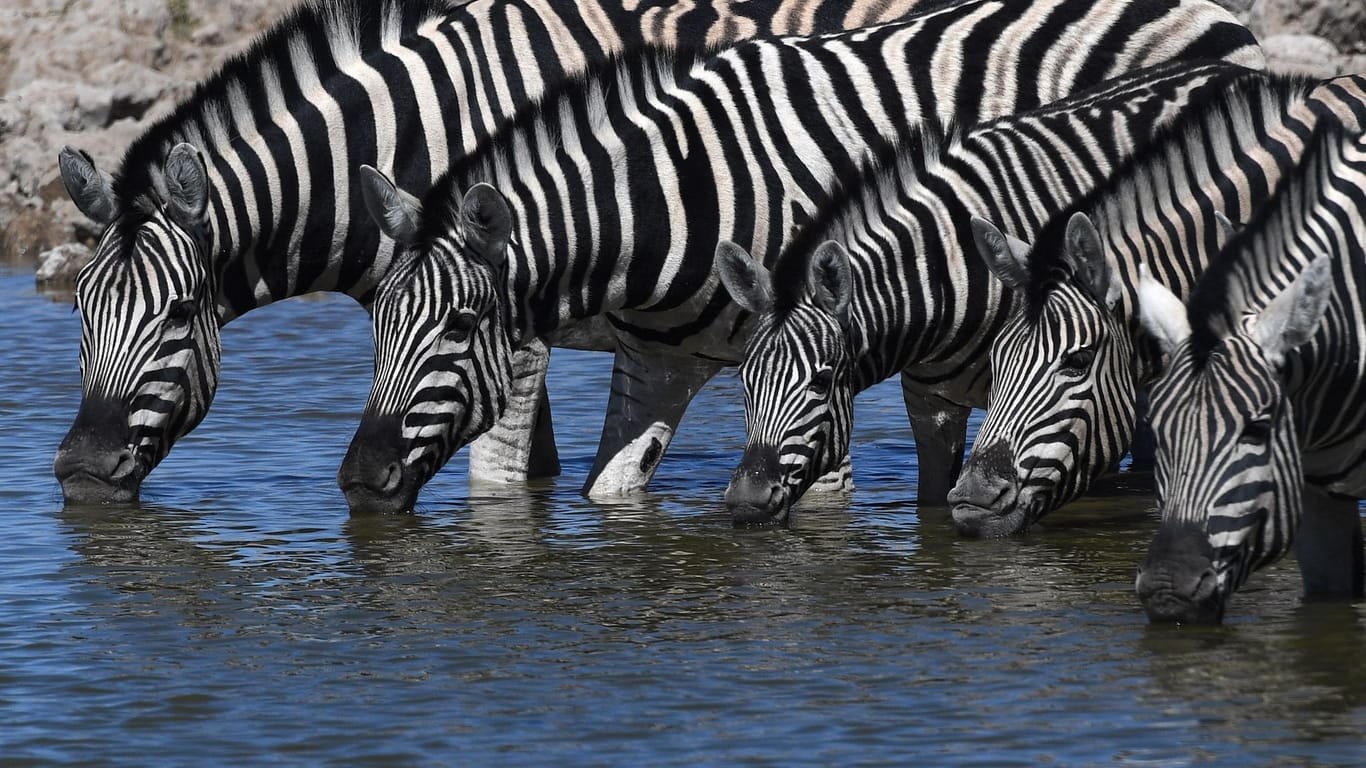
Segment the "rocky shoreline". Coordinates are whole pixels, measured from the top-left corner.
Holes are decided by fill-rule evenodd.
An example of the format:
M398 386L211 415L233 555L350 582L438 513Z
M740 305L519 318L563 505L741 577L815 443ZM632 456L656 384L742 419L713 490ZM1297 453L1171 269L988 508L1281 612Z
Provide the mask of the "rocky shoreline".
M8 0L0 14L0 210L0 263L38 266L38 280L62 278L86 259L99 232L70 203L57 173L56 154L63 145L72 144L88 151L102 167L115 168L125 148L142 130L192 91L193 84L250 43L252 37L289 8L288 3L256 0ZM1366 70L1366 3L1355 0L1220 0L1250 26L1262 42L1273 70L1323 77Z

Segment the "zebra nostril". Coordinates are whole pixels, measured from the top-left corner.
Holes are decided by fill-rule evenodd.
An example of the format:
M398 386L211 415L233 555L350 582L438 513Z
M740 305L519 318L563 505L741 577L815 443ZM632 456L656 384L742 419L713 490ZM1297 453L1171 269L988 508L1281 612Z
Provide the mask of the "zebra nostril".
M403 474L401 465L397 462L392 462L386 466L383 482L379 489L385 493L392 493L397 490L401 483Z
M1215 593L1217 585L1217 578L1215 573L1212 568L1206 568L1199 575L1197 579L1193 590L1191 594L1194 601L1199 602L1207 600Z
M136 460L131 450L125 448L117 454L114 466L109 476L110 481L120 481L132 474L136 468Z
M768 509L775 513L780 510L783 506L785 495L783 486L779 484L773 484L770 488L768 499Z

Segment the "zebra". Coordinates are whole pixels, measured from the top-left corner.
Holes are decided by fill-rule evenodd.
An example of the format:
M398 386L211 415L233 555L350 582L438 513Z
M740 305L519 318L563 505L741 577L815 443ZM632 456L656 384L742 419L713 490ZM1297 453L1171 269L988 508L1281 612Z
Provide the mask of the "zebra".
M961 463L969 408L985 404L988 344L1010 311L1014 299L971 252L977 212L986 211L1008 223L1012 237L1031 237L1055 213L1102 182L1120 164L1158 135L1180 130L1244 91L1275 87L1257 72L1227 65L1157 66L1045 107L925 140L922 147L905 147L834 199L794 240L770 272L733 242L717 247L716 272L736 303L757 317L740 369L745 395L748 444L726 492L726 503L736 523L780 522L817 477L839 465L848 456L854 396L899 371L920 459L918 505L942 505Z
M665 9L609 0L545 3L532 0L313 0L292 11L197 88L190 98L135 139L112 177L83 152L69 147L59 154L60 175L77 208L104 227L94 260L78 277L76 291L81 320L82 403L53 467L68 501L128 501L137 499L143 479L207 413L221 369L219 327L260 306L313 291L342 291L367 307L394 254L366 217L353 169L364 162L388 169L405 189L424 189L452 163L556 84L623 50L649 43L664 46L714 45L758 34L834 30L900 18L913 12L922 0L749 0L745 3L694 3ZM524 444L510 458L495 445L472 459L472 472L505 472L504 464L533 460ZM1220 19L1179 2L1169 16L1196 16L1212 36L1220 33ZM1127 12L1112 22L1116 30L1145 26ZM533 395L542 388L543 370L522 384ZM1223 38L1227 52L1239 50L1235 27ZM992 4L971 0L961 5L985 13ZM544 458L547 473L556 465L552 442ZM548 425L535 408L521 420ZM611 348L589 336L586 345ZM1152 33L1166 31L1161 17Z
M1136 591L1153 621L1218 622L1231 596L1253 572L1281 558L1294 544L1308 596L1364 597L1366 573L1358 499L1366 498L1366 134L1345 130L1339 122L1324 121L1311 136L1303 160L1256 216L1212 261L1192 291L1188 310L1171 290L1145 274L1138 283L1139 321L1169 360L1151 388L1151 413L1157 446L1156 485L1163 521L1137 574Z
M961 476L949 496L954 524L966 536L1001 536L1024 530L1050 511L1081 494L1096 476L1120 461L1133 435L1136 394L1152 377L1160 362L1157 351L1138 325L1133 309L1138 262L1145 262L1156 278L1184 296L1225 237L1225 221L1243 222L1301 156L1315 125L1323 119L1354 125L1366 95L1366 78L1351 76L1320 84L1300 77L1208 115L1204 126L1166 142L1162 151L1129 166L1048 223L1031 246L993 231L991 237L979 238L980 252L995 275L1021 298L993 342L989 355L992 377L986 413Z
M723 365L737 362L743 345L744 323L711 273L716 241L724 236L764 253L776 253L798 219L817 209L835 178L853 174L874 145L901 138L923 119L973 121L1032 103L1073 89L1017 86L1038 67L1032 53L1025 69L981 68L958 55L964 42L1011 19L1033 23L1041 5L1023 7L1024 17L982 17L980 8L951 7L904 22L833 36L747 42L709 57L631 57L545 102L450 172L418 204L368 170L370 210L385 233L408 247L379 288L374 315L377 377L342 473L352 511L409 509L422 486L460 447L489 428L503 408L513 352L531 339L551 336L568 323L608 313L618 342L612 386L599 452L583 489L591 498L635 492L651 478L692 395ZM1073 55L1105 61L1085 79L1101 80L1152 53L1125 43L1122 57L1101 53L1112 41L1093 41L1089 26L1073 26L1067 35L1051 25L1044 39ZM437 330L455 323L448 337Z

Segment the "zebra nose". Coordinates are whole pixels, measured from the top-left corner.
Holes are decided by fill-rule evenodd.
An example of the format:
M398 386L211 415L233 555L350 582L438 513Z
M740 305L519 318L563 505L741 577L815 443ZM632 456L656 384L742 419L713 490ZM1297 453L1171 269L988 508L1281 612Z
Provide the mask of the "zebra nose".
M748 449L726 490L725 501L734 525L740 527L773 523L785 518L788 510L787 493L780 480L777 450L773 448Z
M1222 618L1223 601L1219 591L1217 574L1212 561L1212 549L1204 532L1192 526L1165 525L1160 527L1147 556L1139 566L1135 583L1135 590L1152 622L1216 623Z

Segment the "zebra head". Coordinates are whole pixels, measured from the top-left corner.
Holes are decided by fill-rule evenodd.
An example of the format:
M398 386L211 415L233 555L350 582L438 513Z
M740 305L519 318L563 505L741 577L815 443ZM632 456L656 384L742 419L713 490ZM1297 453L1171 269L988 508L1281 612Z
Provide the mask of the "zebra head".
M1007 286L1027 295L994 340L990 354L992 379L987 411L970 457L948 499L956 527L967 536L1001 536L1023 531L1048 512L1080 494L1093 478L1119 459L1132 436L1135 401L1132 336L1118 306L1123 286L1104 255L1099 235L1088 216L1078 213L1068 220L1058 260L1043 274L1032 274L1030 246L1005 234L986 221L974 217L971 224L977 248L995 275Z
M1293 414L1282 377L1287 353L1312 338L1325 311L1333 283L1329 257L1320 257L1260 312L1246 314L1232 330L1194 344L1185 309L1173 293L1144 274L1139 287L1139 320L1170 359L1151 391L1151 419L1157 443L1156 490L1163 522L1137 572L1136 591L1152 621L1219 622L1228 600L1253 571L1280 558L1290 547L1301 512L1302 472Z
M829 240L812 252L805 282L791 301L776 300L772 275L740 247L726 241L717 246L716 273L737 304L758 316L757 326L748 341L740 372L744 388L748 438L745 451L726 491L726 503L736 526L786 521L791 505L822 475L836 468L848 452L853 404L850 355L847 331L851 290L849 256L841 244Z
M170 149L147 190L118 190L111 177L97 169L88 154L67 147L59 155L60 174L70 195L83 214L106 226L92 261L77 275L75 303L81 318L80 367L83 381L82 400L76 419L57 451L53 467L68 502L136 502L142 480L168 453L174 442L201 422L213 398L218 379L221 348L215 274L209 250L211 232L207 213L211 186L204 160L196 148L183 142Z
M424 208L372 167L361 167L360 180L367 208L383 232L404 248L378 286L372 312L375 347L375 380L360 424L339 471L338 480L353 513L407 511L413 507L420 489L459 449L492 426L503 411L512 375L513 342L510 337L504 285L507 246L511 236L511 212L504 198L488 184L475 185L459 198L439 187Z

